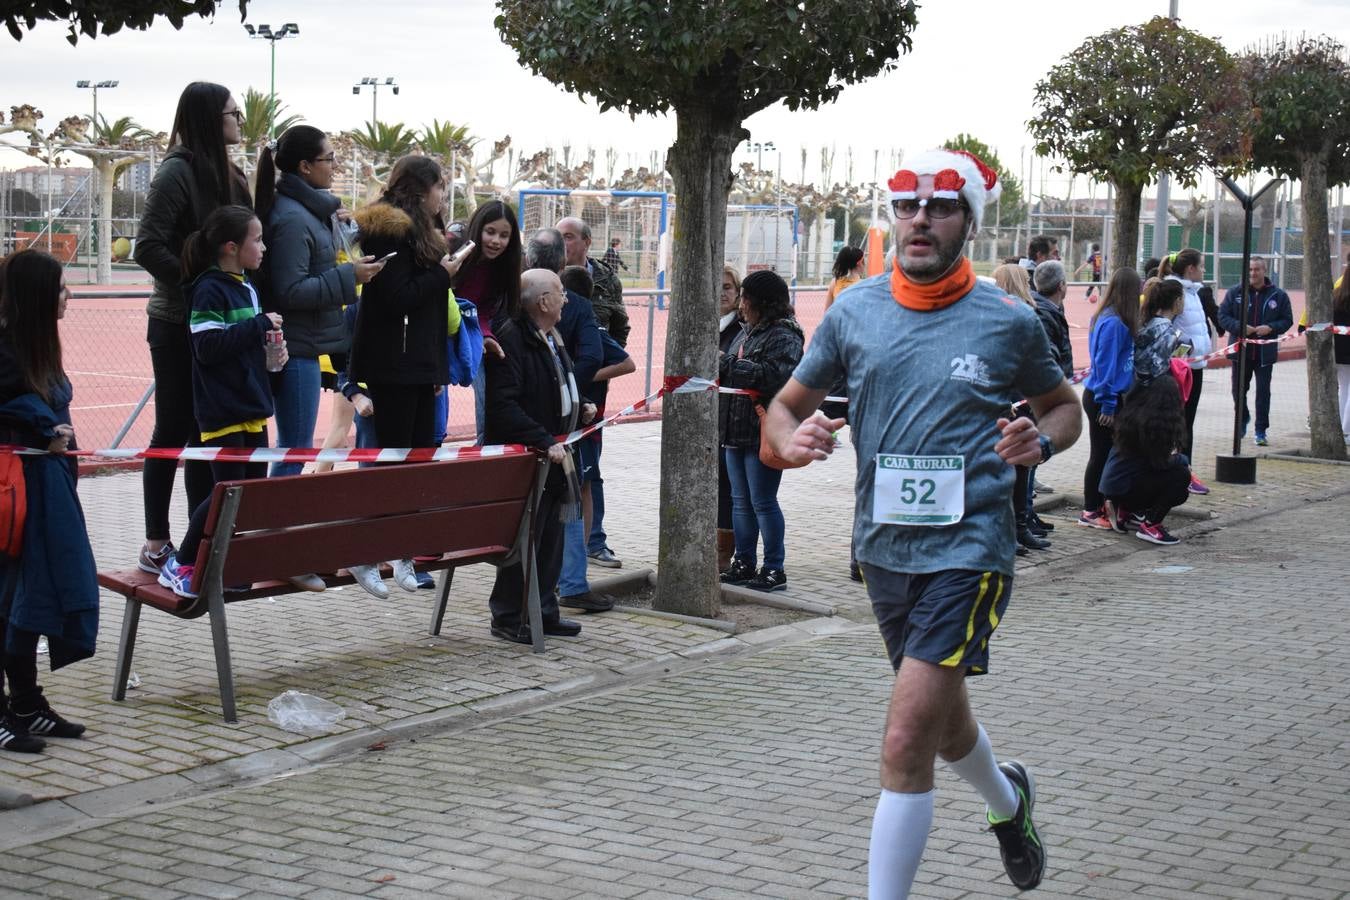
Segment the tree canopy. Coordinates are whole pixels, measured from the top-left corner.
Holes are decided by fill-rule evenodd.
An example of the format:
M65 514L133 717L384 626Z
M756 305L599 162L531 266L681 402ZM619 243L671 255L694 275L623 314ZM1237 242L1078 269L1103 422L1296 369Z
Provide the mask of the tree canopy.
M1234 169L1246 166L1249 104L1236 62L1217 41L1186 28L1165 17L1156 17L1144 24L1112 29L1087 39L1035 85L1035 103L1040 111L1027 124L1037 143L1037 154L1061 158L1072 172L1091 175L1112 183L1116 189L1116 236L1110 262L1114 266L1134 266L1142 187L1168 172L1184 185L1193 186L1205 168Z
M215 0L137 0L131 3L124 0L39 0L30 4L6 4L2 13L5 26L14 40L22 40L25 32L33 30L39 21L66 21L69 26L67 40L74 46L82 34L93 40L99 34L112 35L126 28L141 30L149 28L157 18L163 17L176 29L181 29L185 20L192 16L212 17L220 3ZM248 0L238 0L241 23L246 16Z
M1253 107L1251 150L1255 166L1292 178L1301 178L1302 161L1309 156L1325 159L1328 187L1350 183L1350 118L1343 113L1350 108L1350 59L1343 45L1329 37L1302 36L1296 40L1277 38L1262 48L1250 50L1240 60Z

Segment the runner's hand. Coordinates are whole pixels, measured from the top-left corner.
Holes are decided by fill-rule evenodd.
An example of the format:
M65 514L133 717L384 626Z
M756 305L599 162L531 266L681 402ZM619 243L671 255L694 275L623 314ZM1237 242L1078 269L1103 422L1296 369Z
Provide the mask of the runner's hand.
M804 464L814 461L827 459L836 446L835 433L847 423L844 418L830 419L824 413L817 411L794 430L787 444L779 454L788 462Z
M1035 424L1027 417L1019 417L1011 421L1005 418L998 419L997 424L1001 437L994 449L1005 462L1011 465L1034 466L1041 462L1041 448L1039 442L1039 432Z

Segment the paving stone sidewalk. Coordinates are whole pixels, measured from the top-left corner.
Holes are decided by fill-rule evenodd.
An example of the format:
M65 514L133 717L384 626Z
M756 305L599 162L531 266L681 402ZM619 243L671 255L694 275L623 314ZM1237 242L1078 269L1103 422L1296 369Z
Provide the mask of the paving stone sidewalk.
M862 897L878 741L891 677L874 626L841 624L843 631L812 637L805 630L735 656L682 660L606 690L554 700L487 720L171 805L110 813L60 837L13 841L0 859L4 895L80 897ZM1049 876L1035 897L1345 898L1350 836L1343 803L1350 790L1350 708L1338 666L1350 621L1336 614L1350 570L1338 524L1350 517L1346 494L1236 524L1212 528L1171 549L1121 543L1082 565L1038 568L1019 577L1009 612L993 643L991 675L971 681L974 704L1000 753L1027 761L1039 780L1038 819L1050 853ZM944 771L939 776L937 813L916 898L1012 897L974 795Z
M396 590L383 604L353 588L230 605L229 612L241 721L227 726L220 718L207 620L181 621L148 609L143 615L134 668L141 684L120 704L108 700L122 609L121 599L105 594L98 654L91 660L42 677L57 709L90 725L88 740L54 745L41 757L0 752L0 784L45 798L75 795L302 745L305 738L279 730L266 720L266 702L289 688L317 694L341 704L348 714L338 734L396 726L476 708L477 704L561 684L620 678L653 662L695 652L726 637L718 631L644 616L613 614L586 617L581 640L554 640L543 657L492 638L486 632L486 600L494 570L481 565L460 571L442 637L426 635L433 592L410 595ZM855 620L870 620L863 589L845 580L854 470L851 448L845 445L832 461L787 473L780 494L787 522L789 595L827 604ZM660 423L652 422L610 429L603 462L608 476L608 531L627 569L656 565L658 517L649 499L658 495ZM1320 497L1350 485L1350 467L1263 460L1257 486L1215 485L1211 497L1192 499L1177 524L1231 521ZM80 485L99 566L122 569L134 560L142 532L139 472L85 479ZM1045 514L1056 525L1052 549L1019 561L1018 572L1073 566L1085 554L1116 553L1135 541L1072 526L1075 509L1065 506ZM1223 372L1210 379L1197 424L1197 467L1208 478L1233 410ZM1307 410L1300 402L1302 363L1283 363L1276 369L1277 423L1287 446L1299 446L1296 427ZM1086 455L1085 439L1041 469L1041 477L1062 492L1077 492ZM175 496L176 534L187 520L180 490ZM592 578L610 574L592 567Z

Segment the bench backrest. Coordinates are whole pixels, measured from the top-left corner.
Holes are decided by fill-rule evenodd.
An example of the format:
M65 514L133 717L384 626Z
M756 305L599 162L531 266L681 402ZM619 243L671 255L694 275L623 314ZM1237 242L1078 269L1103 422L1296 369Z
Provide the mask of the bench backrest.
M241 493L222 573L223 585L240 584L311 572L331 572L342 567L414 556L453 553L468 557L504 554L514 546L539 468L538 458L530 454L342 470L326 473L219 483L214 488L205 534L197 560L194 587L200 591L227 489L239 486Z

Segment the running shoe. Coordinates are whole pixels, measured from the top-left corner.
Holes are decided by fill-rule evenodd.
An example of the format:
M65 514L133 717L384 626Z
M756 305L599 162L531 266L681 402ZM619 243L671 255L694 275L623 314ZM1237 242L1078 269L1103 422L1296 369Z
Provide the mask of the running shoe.
M1160 523L1155 524L1146 522L1141 525L1136 533L1136 537L1150 543L1167 546L1178 544L1180 540L1168 532Z
M1040 885L1046 866L1046 852L1032 820L1035 798L1034 780L1023 764L1016 760L999 763L999 768L1012 784L1019 799L1018 809L1011 818L1001 820L986 812L987 820L999 843L1002 860L1009 879L1019 890L1029 890Z
M151 552L147 545L143 545L139 553L137 566L140 570L152 574L157 574L162 570L165 560L176 551L172 542L167 542L160 550Z
M1197 495L1209 495L1210 489L1193 474L1188 488L1189 493Z
M85 725L68 721L53 710L44 697L36 709L28 713L22 713L15 709L11 709L11 721L30 735L44 737L67 738L80 738L86 730Z
M766 567L761 569L757 575L745 583L745 587L754 590L764 592L772 592L787 589L787 580L783 569L773 570Z
M743 585L757 576L756 566L752 563L735 557L730 566L719 575L720 582L724 584L737 585Z
M196 599L198 595L192 591L191 587L194 571L194 565L179 564L176 555L171 554L165 561L158 578L158 584L170 589L178 596L188 599Z
M1116 532L1122 534L1128 533L1132 518L1128 511L1123 506L1107 501L1107 515L1111 528Z
M1269 445L1266 433L1262 432L1257 432L1255 436L1255 445L1264 447Z
M1086 527L1107 530L1112 530L1112 526L1109 518L1104 509L1094 510L1095 511L1084 510L1076 520L1078 525Z

